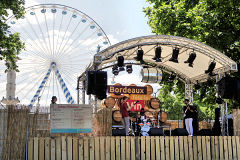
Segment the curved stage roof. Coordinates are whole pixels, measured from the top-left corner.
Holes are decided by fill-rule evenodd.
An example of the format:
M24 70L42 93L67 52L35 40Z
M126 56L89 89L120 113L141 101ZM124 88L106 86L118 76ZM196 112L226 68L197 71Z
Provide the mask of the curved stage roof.
M153 35L151 36L147 36L139 37L120 42L105 49L98 53L102 56L103 61L99 68L100 69L109 65L113 65L119 55L123 55L125 60L136 60L133 58L137 56L137 51L139 47L144 51L143 60L148 63L153 64L161 68L169 73L175 73L178 77L187 82L196 83L197 81L202 82L206 81L210 75L204 73L207 69L211 61L215 61L216 63L215 69L213 71L214 74L219 74L233 72L237 71L237 63L217 50L205 44L189 39L182 37L173 36L165 35ZM162 50L161 58L163 62L156 62L152 59L155 55L155 49L157 45L161 46ZM189 67L187 63L183 63L188 59L189 55L193 50L196 54L196 58L193 63L193 67ZM172 57L173 49L175 47L179 48L178 64L168 60Z

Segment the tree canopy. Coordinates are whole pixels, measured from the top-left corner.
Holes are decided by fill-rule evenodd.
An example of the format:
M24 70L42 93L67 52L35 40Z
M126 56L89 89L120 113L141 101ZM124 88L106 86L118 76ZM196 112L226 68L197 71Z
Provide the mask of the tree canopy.
M18 55L20 52L24 47L24 43L20 41L19 33L14 33L14 34L10 32L9 27L6 22L8 17L12 14L18 19L19 18L24 15L24 0L1 0L0 3L0 60L5 60L7 69L12 69L17 70L17 66L15 62L18 58Z
M159 35L164 34L186 37L207 44L223 53L238 63L238 66L240 66L240 20L240 1L232 0L222 1L224 0L147 0L149 6L144 8L145 15L148 17L148 25L152 28L152 32ZM205 109L201 108L202 112L204 109L207 117L211 114L212 116L212 109L216 107L215 100L216 89L215 88L215 82L209 81L201 85L202 87L198 90L194 90L194 103L202 107L206 107ZM181 88L182 84L176 80L174 85L166 79L166 80L161 83L169 87L163 87L162 91L169 92L162 95L160 91L160 97L165 101L170 97L169 93L174 91L176 97L171 97L179 99L184 97L184 90ZM240 106L240 100L231 101L232 107ZM233 76L240 78L240 70ZM179 105L184 103L180 102ZM179 94L177 92L181 90ZM165 89L168 88L168 91Z

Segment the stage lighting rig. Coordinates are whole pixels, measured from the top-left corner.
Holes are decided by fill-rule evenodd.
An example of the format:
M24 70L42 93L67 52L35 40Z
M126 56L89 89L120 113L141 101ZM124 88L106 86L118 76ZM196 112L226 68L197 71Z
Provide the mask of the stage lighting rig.
M168 60L176 63L178 63L178 62L179 48L175 47L173 50L172 57Z
M144 64L145 63L143 59L143 57L144 51L142 49L138 49L137 52L137 57L135 57L133 58L137 61L140 61L141 64Z
M213 61L209 64L208 70L205 70L205 73L211 75L209 76L214 76L213 71L216 65L216 63L217 62Z
M151 59L155 60L155 62L161 62L161 56L162 50L161 46L157 46L155 49L155 57Z
M190 53L189 58L185 61L183 62L185 63L189 63L189 66L192 67L193 67L193 61L194 61L196 57L196 53L194 51Z
M112 69L112 72L115 76L119 74L118 66L116 65L114 65Z
M133 72L132 65L127 65L126 68L126 70L129 74Z

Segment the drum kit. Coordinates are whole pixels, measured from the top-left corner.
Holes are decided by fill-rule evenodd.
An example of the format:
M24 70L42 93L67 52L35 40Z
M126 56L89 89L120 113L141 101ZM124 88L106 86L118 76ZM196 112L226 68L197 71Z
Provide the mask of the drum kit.
M161 127L161 124L164 123L161 119L162 119L161 114L159 114L161 111L154 114L145 113L144 117L143 115L134 114L136 115L131 116L130 121L130 134L128 135L137 136L149 136L149 132L151 128L157 128ZM162 111L163 112L166 114L167 114L166 112Z

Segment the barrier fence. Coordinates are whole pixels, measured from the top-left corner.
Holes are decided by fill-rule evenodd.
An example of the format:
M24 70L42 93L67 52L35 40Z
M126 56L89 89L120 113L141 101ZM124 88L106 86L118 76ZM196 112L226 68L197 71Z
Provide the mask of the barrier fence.
M82 159L110 160L147 160L184 160L213 160L217 159L235 160L240 159L240 147L239 136L199 136L170 136L172 137L165 136L161 136L131 137L133 136L122 137L118 136L114 137L110 136L103 137L82 137L84 138L68 137L63 136L61 137L49 138L37 137L29 138L27 155L28 160L78 160Z

